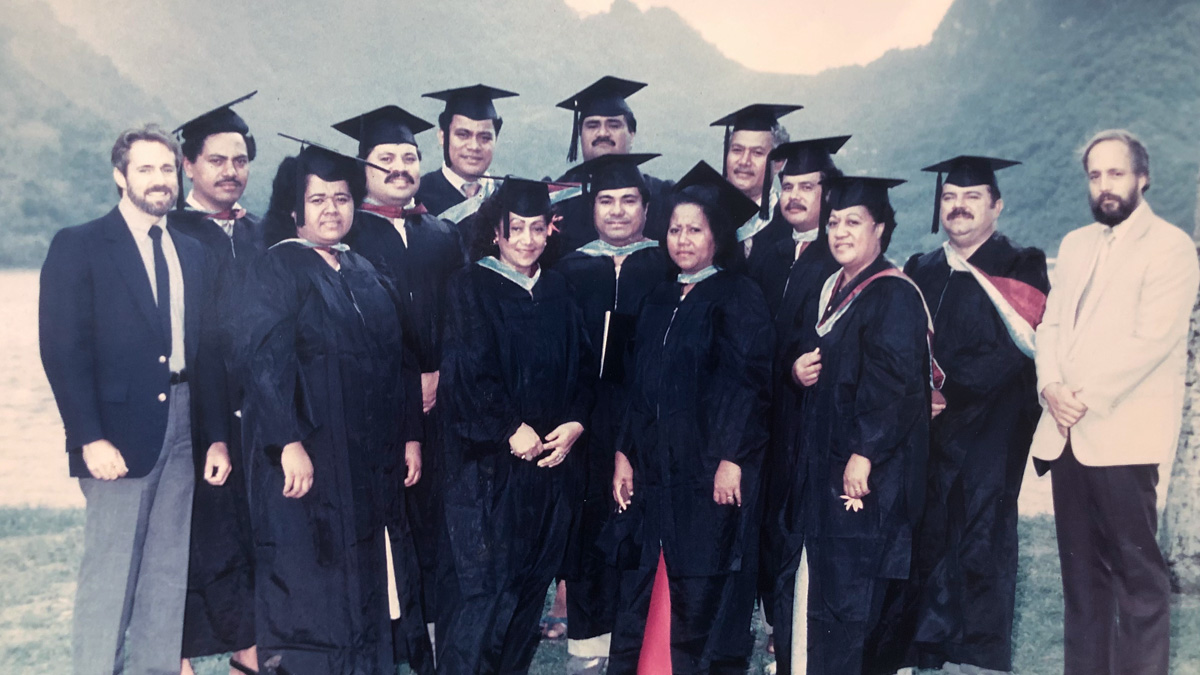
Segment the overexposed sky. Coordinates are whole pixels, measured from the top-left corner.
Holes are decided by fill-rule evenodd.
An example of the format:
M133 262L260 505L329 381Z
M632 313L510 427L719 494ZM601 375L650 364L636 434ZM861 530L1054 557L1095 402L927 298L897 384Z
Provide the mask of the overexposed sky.
M638 8L666 7L674 10L728 57L754 70L785 73L812 74L831 67L869 63L890 49L913 47L927 43L953 0L632 0ZM565 0L568 4L584 15L608 11L613 0Z

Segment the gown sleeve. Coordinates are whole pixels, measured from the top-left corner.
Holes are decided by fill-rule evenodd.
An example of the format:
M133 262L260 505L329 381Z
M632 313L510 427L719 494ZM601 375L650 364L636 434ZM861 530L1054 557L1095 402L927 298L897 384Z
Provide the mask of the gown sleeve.
M194 449L197 455L202 458L206 453L208 444L219 442L229 443L231 433L230 420L232 413L230 398L230 376L224 355L222 307L233 297L231 290L233 268L226 258L216 263L210 253L208 260L215 277L213 292L209 293L201 310L203 314L197 358L197 366L193 385L205 447Z
M766 446L767 434L766 418L771 388L771 368L774 352L774 331L768 308L760 290L754 283L747 280L734 295L722 302L714 317L714 332L716 363L711 389L715 400L709 414L709 420L720 420L709 436L709 455L741 465Z
M582 312L572 298L569 302L572 312L575 334L574 341L579 347L579 372L567 418L564 422L575 421L587 428L596 399L596 385L599 374L598 357L590 340Z
M474 443L488 443L506 449L508 440L524 422L519 416L519 410L502 377L503 361L493 323L500 317L490 316L469 268L452 277L447 295L447 312L444 333L441 381L447 395L447 423L453 432Z
M929 360L927 337L927 319L920 294L902 280L883 279L874 283L882 286L869 296L857 300L871 306L860 308L871 313L862 324L860 365L847 450L867 458L875 465L887 461L904 442L917 415L928 415Z
M246 399L251 402L251 433L256 440L255 447L246 448L248 452L266 451L277 453L288 443L302 441L313 432L312 415L304 412L311 398L304 390L296 348L298 317L303 300L299 272L289 268L284 255L267 254L248 276L240 307L236 314L240 328L234 342L234 361L242 377Z

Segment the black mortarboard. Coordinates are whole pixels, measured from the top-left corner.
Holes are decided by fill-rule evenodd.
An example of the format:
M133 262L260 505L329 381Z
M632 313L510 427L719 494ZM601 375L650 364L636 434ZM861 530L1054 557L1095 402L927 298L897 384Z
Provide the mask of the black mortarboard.
M352 163L357 165L368 166L387 173L388 169L368 161L364 158L354 157L328 147L313 141L292 136L281 132L277 132L278 136L297 142L301 144L301 153L311 147L323 152L331 162L334 157L341 158L339 161L347 160Z
M840 210L860 205L866 207L872 211L879 211L884 206L890 203L888 197L888 189L907 182L902 179L856 176L843 176L830 179L830 209L835 210Z
M522 217L534 217L544 215L550 212L551 208L549 193L550 183L536 180L520 178L512 176L505 176L498 190L497 197L501 201L506 213L512 213Z
M178 136L185 149L185 155L192 154L186 150L196 144L198 152L207 136L220 133L238 133L243 136L246 144L248 157L252 162L256 156L256 143L246 123L231 107L245 101L257 94L256 90L206 112L180 125L171 132ZM182 209L184 204L183 187L183 176L182 171L179 176L179 196L176 208Z
M715 191L718 206L727 213L732 220L730 227L737 228L751 218L759 209L758 205L725 179L722 175L705 162L700 161L674 185L673 192L679 193L696 186ZM718 226L711 222L709 226Z
M644 178L638 166L661 155L657 153L632 153L628 154L610 154L598 156L579 165L570 172L581 177L584 194L595 194L603 190L619 189L632 187L637 188L645 195L647 189Z
M382 144L407 144L416 145L415 134L433 128L432 124L395 105L388 105L332 125L334 129L359 141L359 156L364 159L375 146Z
M509 227L510 213L527 218L546 215L552 213L552 204L550 200L550 194L552 186L557 189L572 187L574 185L552 181L528 179L508 175L503 177L493 177L493 180L500 181L500 186L488 200L500 200L501 210L500 225L504 237L509 238Z
M751 104L712 122L710 126L725 126L722 161L723 165L729 155L732 134L736 131L772 131L779 122L779 118L797 110L803 109L802 105L778 104ZM764 176L762 202L759 215L764 219L770 218L770 208L769 187L773 181L769 162Z
M206 112L180 125L173 132L181 137L181 142L201 142L209 135L229 132L242 134L246 138L248 156L252 161L256 154L255 145L247 124L231 107L247 100L257 94L256 90Z
M768 161L781 161L785 163L779 174L793 176L834 169L834 164L831 155L836 154L851 137L851 135L794 141L780 145L772 151Z
M803 109L802 105L776 104L752 104L727 115L713 122L710 126L726 126L729 132L741 130L756 131L771 131L778 122L779 118L797 110Z
M445 121L442 128L448 126L450 116L456 115L462 115L470 119L479 121L487 119L496 120L499 116L493 104L494 99L519 96L515 93L481 84L423 94L423 97L438 99L446 102L444 113Z
M940 204L943 184L947 183L961 187L984 185L994 188L998 187L994 172L1021 163L1016 161L980 156L969 156L961 155L923 168L922 171L938 173L935 193L935 204L931 232L937 233L940 220Z
M632 120L633 114L625 99L645 87L647 84L610 76L605 76L569 98L557 104L557 106L574 112L571 141L568 157L568 161L575 162L578 155L578 145L581 120L590 116L601 116L612 117L623 115Z
M326 181L332 182L344 180L349 184L357 208L365 195L365 178L360 166L370 166L386 173L387 169L360 158L351 156L315 142L278 132L278 136L300 143L302 148L296 157L296 174L295 178L296 202L294 210L302 224L303 201L307 175L315 175Z

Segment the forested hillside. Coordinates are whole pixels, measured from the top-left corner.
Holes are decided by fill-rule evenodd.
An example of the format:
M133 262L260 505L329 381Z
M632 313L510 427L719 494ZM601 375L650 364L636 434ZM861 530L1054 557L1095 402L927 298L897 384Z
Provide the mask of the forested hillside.
M402 1L368 0L335 12L310 0L96 3L89 0L18 0L0 19L0 76L8 89L0 104L0 207L9 218L9 236L0 242L0 266L37 266L55 228L101 215L115 199L106 155L117 130L150 118L172 127L191 115L255 88L262 93L240 108L260 140L246 203L261 210L276 163L296 146L275 136L278 130L352 149L328 124L393 101L433 121L439 108L421 92L482 81L523 94L499 105L506 120L496 153L496 171L536 176L563 171L571 116L552 105L601 75L611 73L651 84L629 100L640 120L635 149L664 153L645 168L659 177L677 177L699 158L718 163L722 133L707 123L751 101L801 103L806 108L784 119L794 138L847 133L855 134L837 159L846 172L904 177L911 181L894 191L901 222L890 253L898 257L939 242L928 234L934 177L918 168L955 154L990 154L1024 161L1000 175L1006 206L1001 226L1018 240L1054 252L1063 233L1090 220L1077 150L1090 134L1102 128L1125 125L1144 137L1151 149L1153 184L1148 198L1161 215L1190 229L1200 144L1200 3L1177 0L957 0L927 47L889 52L872 64L801 76L754 73L725 58L669 9L640 10L628 0L616 0L610 12L581 19L560 0L510 0L502 13L485 0ZM426 171L440 162L434 134L422 134Z

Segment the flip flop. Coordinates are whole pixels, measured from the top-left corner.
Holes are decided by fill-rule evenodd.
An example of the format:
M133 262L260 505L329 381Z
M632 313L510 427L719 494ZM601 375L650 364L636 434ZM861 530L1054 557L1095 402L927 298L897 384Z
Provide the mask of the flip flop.
M549 640L560 640L565 638L567 633L567 617L556 617L547 615L542 618L539 624L542 638Z

